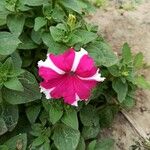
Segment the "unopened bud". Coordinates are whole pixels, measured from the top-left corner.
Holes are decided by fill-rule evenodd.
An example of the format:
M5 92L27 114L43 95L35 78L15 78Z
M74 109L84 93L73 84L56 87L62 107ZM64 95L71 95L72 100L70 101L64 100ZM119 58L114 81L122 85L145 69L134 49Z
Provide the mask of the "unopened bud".
M67 25L68 24L71 30L75 27L76 21L76 16L75 16L71 14L70 13L67 21Z

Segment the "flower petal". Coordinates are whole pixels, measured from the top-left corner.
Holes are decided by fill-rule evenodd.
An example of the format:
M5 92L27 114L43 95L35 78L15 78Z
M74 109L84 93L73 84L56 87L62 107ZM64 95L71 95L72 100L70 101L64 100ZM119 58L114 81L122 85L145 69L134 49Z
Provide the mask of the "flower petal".
M50 68L51 69L59 74L64 74L65 72L56 66L49 57L49 53L47 56L47 59L44 61L42 61L42 60L38 62L38 66L39 68L42 67Z
M64 102L68 104L70 104L74 103L74 102L76 99L75 91L74 86L74 77L72 77L68 75L66 75L61 83L58 84L55 89L51 92L51 96L54 98L58 99L59 98L64 98Z
M40 76L46 81L59 78L61 77L61 75L54 71L50 68L44 67L43 66L39 68L39 76Z
M79 52L75 52L75 58L72 66L71 71L75 72L79 64L81 59L83 56L88 54L87 51L82 48L81 49Z
M93 76L87 77L83 77L85 78L78 76L78 78L80 78L82 80L94 80L99 82L103 82L105 79L105 77L101 77L101 73L100 75L99 70L98 68L97 71Z
M79 76L84 77L88 77L92 76L97 72L97 68L95 67L94 60L90 57L88 55L84 55L80 60L80 61L77 67L76 72Z
M57 67L66 72L69 72L71 70L73 63L75 55L75 52L73 48L70 48L70 49L65 52L65 53L58 55L49 54L51 55L49 56L50 58Z
M44 81L40 83L41 92L45 94L47 99L53 98L56 99L63 98L65 103L72 105L77 106L79 100L85 100L85 101L89 99L92 89L96 86L97 82L102 81L106 78L102 78L100 72L99 74L99 69L97 69L92 58L88 56L88 54L86 50L82 49L78 52L74 52L76 51L72 48L60 55L55 55L51 54L47 55L47 59L44 61L39 61L38 64L39 70L39 74L44 80Z
M55 88L49 89L45 89L44 87L40 86L41 90L42 93L43 91L44 95L45 93L46 99L51 99L52 98L50 92L51 94L51 91Z
M78 101L80 101L80 99L78 95L76 93L75 95L75 101L70 105L74 106L78 106Z
M76 78L76 81L74 85L75 87L75 91L77 95L78 95L81 100L85 100L89 99L89 98L91 94L92 89L96 86L97 82L98 81L90 80L81 80L80 78Z

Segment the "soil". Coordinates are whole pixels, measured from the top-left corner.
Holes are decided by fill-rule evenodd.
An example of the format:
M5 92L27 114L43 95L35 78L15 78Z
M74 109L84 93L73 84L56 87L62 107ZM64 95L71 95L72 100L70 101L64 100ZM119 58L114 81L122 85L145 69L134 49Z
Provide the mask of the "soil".
M116 7L116 3L111 5L104 9L98 9L93 15L88 17L88 20L92 23L98 25L99 29L99 33L102 34L112 47L114 51L120 52L121 46L122 48L123 43L128 42L131 47L134 53L141 51L145 55L145 60L150 66L150 0L146 1L143 1L143 3L137 6L134 10L130 11L121 10ZM143 91L139 90L136 96L136 106L129 112L123 112L118 115L115 120L111 129L105 129L104 134L113 137L116 141L115 150L127 150L131 149L131 145L135 144L135 141L139 141L143 139L147 139L150 138L150 91L146 90ZM146 79L150 81L150 69L145 72Z

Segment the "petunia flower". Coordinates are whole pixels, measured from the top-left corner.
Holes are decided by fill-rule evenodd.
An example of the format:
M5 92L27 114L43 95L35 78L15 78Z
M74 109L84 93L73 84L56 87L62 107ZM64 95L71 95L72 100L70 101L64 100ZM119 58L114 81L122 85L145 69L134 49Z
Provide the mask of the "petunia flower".
M93 88L96 86L97 82L103 82L105 78L101 77L101 74L99 73L99 69L95 66L94 61L88 54L88 52L82 48L79 52L77 52L72 48L71 48L65 52L64 53L59 55L49 54L48 53L47 58L44 62L42 60L38 62L39 72L39 77L40 75L43 79L43 80L40 84L41 91L45 94L47 99L51 98L56 99L63 98L65 103L76 106L79 100L83 100L87 101Z

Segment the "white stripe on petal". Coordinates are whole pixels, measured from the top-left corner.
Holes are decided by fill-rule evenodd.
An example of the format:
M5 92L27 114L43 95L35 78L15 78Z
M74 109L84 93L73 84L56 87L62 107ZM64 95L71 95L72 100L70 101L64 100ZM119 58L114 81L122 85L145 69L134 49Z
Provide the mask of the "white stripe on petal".
M51 94L50 96L51 91L55 90L53 89L55 88L47 89L43 88L45 87L40 86L41 89L40 92L45 94L46 98L47 99L51 99Z
M56 66L49 57L49 53L47 56L47 59L44 61L40 60L38 63L38 67L43 67L41 66L49 68L53 70L59 74L65 74L65 72Z
M82 48L81 49L79 52L75 52L75 56L74 60L71 71L75 72L79 64L81 59L83 56L88 54L88 52Z
M70 105L75 106L77 107L78 105L78 101L80 101L80 99L78 95L76 93L76 100Z
M86 77L86 78L78 76L78 78L80 78L82 80L94 80L99 82L103 82L105 79L105 77L101 77L101 74L99 72L99 68L96 73L92 76L90 77Z

